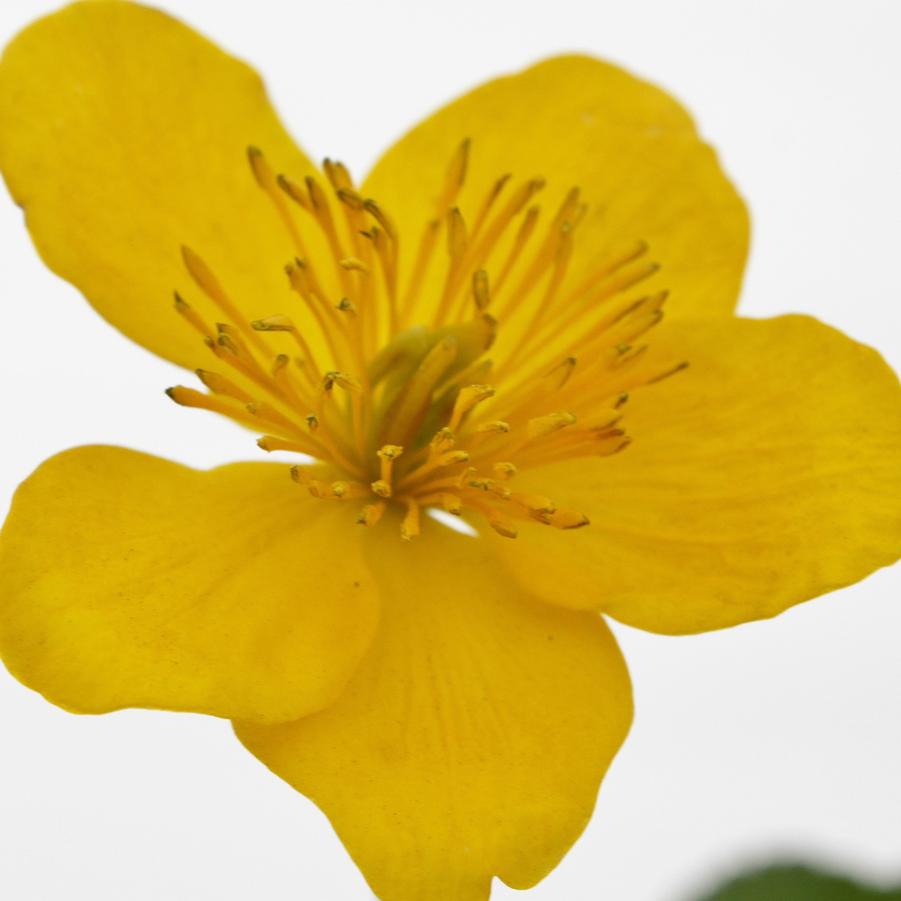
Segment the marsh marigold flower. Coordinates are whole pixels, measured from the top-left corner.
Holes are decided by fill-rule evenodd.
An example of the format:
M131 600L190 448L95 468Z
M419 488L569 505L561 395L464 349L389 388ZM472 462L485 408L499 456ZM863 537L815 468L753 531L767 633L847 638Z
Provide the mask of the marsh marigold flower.
M297 466L257 461L202 472L118 447L81 447L49 459L18 490L0 544L0 650L11 673L61 707L86 714L143 706L229 717L246 748L325 811L375 892L385 901L484 900L495 875L514 887L532 886L558 862L591 815L601 778L628 730L632 712L628 672L601 614L664 634L697 632L770 616L896 560L901 544L901 391L879 355L808 317L744 320L733 315L749 238L746 210L684 110L664 92L594 58L563 56L483 86L442 109L401 139L359 184L339 161L313 166L282 129L254 72L161 12L121 2L76 3L30 27L10 44L0 65L0 165L42 257L127 336L197 374L168 392L177 405L219 413L253 430L263 451L296 451ZM432 508L462 518L476 534L459 534L426 515Z

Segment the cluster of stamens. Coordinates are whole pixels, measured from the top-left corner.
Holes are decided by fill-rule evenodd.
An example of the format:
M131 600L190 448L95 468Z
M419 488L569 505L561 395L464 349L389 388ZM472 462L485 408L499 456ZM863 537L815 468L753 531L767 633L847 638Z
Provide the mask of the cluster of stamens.
M419 534L421 510L434 506L454 515L479 514L499 535L514 538L523 520L569 530L589 523L584 513L557 505L552 498L515 488L518 472L559 461L616 454L630 443L619 423L629 391L678 371L684 364L637 375L634 364L646 348L636 341L661 319L665 291L631 298L628 291L657 271L642 241L608 254L578 284L567 278L575 234L588 209L576 188L570 191L545 228L540 228L541 210L533 201L544 181L534 178L516 187L506 175L492 184L469 225L455 202L466 177L470 143L466 140L453 155L433 217L426 222L410 264L401 265L401 236L384 207L358 193L344 165L326 160L323 167L331 192L310 176L302 186L273 171L259 150L249 148L250 168L296 246L296 258L285 266L291 310L248 322L206 262L193 249L183 248L183 260L190 277L223 320L213 327L177 292L175 309L200 335L220 366L196 371L207 393L178 385L167 393L179 404L215 411L264 434L257 442L264 451L292 451L314 460L292 466L292 478L318 499L357 503L361 525L375 526L391 503L403 507L401 535L408 540ZM443 232L447 252L437 250Z

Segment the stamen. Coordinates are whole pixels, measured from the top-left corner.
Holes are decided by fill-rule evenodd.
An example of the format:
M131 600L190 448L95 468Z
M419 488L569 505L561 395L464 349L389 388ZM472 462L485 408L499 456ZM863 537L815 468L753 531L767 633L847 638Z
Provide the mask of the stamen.
M403 454L403 448L396 445L384 445L377 453L380 463L380 478L371 483L372 490L379 496L383 498L390 498L392 494L392 474L394 461Z
M284 199L286 194L299 203L292 190L286 190L287 179L277 178L265 159L261 150L251 145L247 149L247 156L255 179L274 207L292 242L298 254L303 257L307 257L307 251L299 231Z
M484 200L481 208L474 221L472 229L472 236L476 237L479 233L486 220L490 210L512 176L508 173L499 178L493 185Z
M298 205L307 212L311 212L311 207L310 202L300 186L291 181L287 176L281 174L276 177L277 186Z
M510 426L507 422L499 420L483 423L476 427L475 431L478 433L508 433L510 430Z
M549 525L564 530L581 528L590 524L589 518L584 514L574 510L566 509L558 509L549 515L544 521Z
M191 326L203 336L208 337L214 333L199 315L177 292L174 292L175 309Z
M315 379L311 372L319 368L312 350L306 340L289 317L282 315L273 315L260 320L251 321L251 325L254 330L272 332L286 332L290 333L301 351L304 369L311 381L311 386L315 388Z
M517 467L513 463L506 461L500 461L492 464L492 469L496 477L500 479L507 480L513 478L517 473Z
M323 162L323 168L329 181L336 192L347 189L352 189L353 183L350 175L343 163L326 158Z
M530 419L527 425L528 439L533 440L545 436L574 424L578 420L572 412L561 411L543 416Z
M460 390L454 405L452 416L448 424L448 429L452 432L458 428L464 416L468 413L479 403L495 395L495 389L487 385L471 385Z
M206 410L220 414L252 429L258 430L261 421L247 409L247 405L242 404L231 398L217 395L209 395L184 386L176 386L165 390L166 394L176 403L182 406ZM278 422L275 427L287 435L295 436L295 427Z
M402 521L401 528L401 539L409 541L416 537L420 534L420 507L416 499L409 497L404 499L406 506L406 513Z
M490 294L488 276L486 270L477 270L473 275L472 291L476 307L479 311L486 309L490 302Z
M178 385L167 392L180 405L210 410L257 430L260 450L304 454L318 463L292 467L290 476L317 500L362 501L358 523L375 527L391 504L402 508L400 536L409 541L421 534L423 508L438 507L454 515L478 514L499 536L515 538L520 527L582 528L590 523L585 513L561 506L518 476L521 471L582 457L606 457L623 451L631 440L620 425L628 394L674 375L688 364L663 360L655 370L643 360L649 335L662 318L666 291L630 296L632 289L658 271L644 242L629 242L575 281L570 271L578 229L589 208L578 188L571 188L535 237L542 214L532 200L545 183L541 177L514 184L506 173L493 180L471 209L460 200L472 151L468 139L456 147L414 253L401 259L402 234L389 209L360 193L343 164L325 159L322 178L277 175L258 148L247 149L252 175L274 208L298 254L284 269L290 291L273 304L286 310L251 321L199 253L186 246L181 250L186 272L222 321L212 325L176 291L174 309L219 360L216 368L195 370L209 394ZM434 251L443 238L447 256ZM486 353L500 335L491 359Z
M222 375L202 369L198 369L194 371L203 384L211 391L215 394L221 394L235 399L245 404L250 403L253 399L248 393Z
M446 512L456 516L461 516L463 512L463 504L462 500L458 495L447 492L437 492L433 494L426 494L419 497L419 504L424 507L433 506L439 506Z
M461 142L452 158L446 174L445 186L439 204L439 209L443 209L451 204L465 181L468 166L471 142L468 138Z
M500 291L509 275L513 270L536 226L540 212L539 207L535 206L529 208L518 231L507 258L501 268L496 281L496 291Z
M246 325L246 321L239 310L230 299L209 268L203 260L187 246L182 246L181 250L184 263L190 275L197 285L209 299L213 301L226 316L234 322L242 323L242 328L249 339L257 343L258 349L262 349L262 344L256 341L256 337L252 330Z
M372 526L376 525L384 513L387 505L383 500L378 502L364 506L357 520L359 524L367 526Z

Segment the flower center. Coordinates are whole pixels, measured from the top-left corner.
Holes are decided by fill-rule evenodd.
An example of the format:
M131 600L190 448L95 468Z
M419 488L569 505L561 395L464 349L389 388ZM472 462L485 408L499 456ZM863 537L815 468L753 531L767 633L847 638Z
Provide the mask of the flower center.
M402 238L383 206L358 194L344 165L326 160L323 166L331 191L311 177L301 186L273 171L258 148L247 151L253 174L291 236L298 256L284 268L294 297L291 310L248 322L205 261L192 248L182 248L186 272L223 319L214 329L176 292L176 310L202 337L219 366L196 371L208 392L177 386L167 392L179 404L216 411L263 433L257 444L266 451L288 450L314 459L291 467L292 478L320 500L358 503L360 524L374 526L391 503L403 507L402 538L416 537L422 509L435 506L453 514L477 513L503 536L514 538L523 521L567 529L588 525L588 518L578 510L561 507L550 497L516 489L517 473L559 461L616 454L630 443L619 423L628 392L679 371L684 363L650 374L633 365L646 348L636 341L660 320L666 292L634 297L630 291L659 268L646 260L647 245L639 241L608 255L578 281L569 274L575 236L588 208L574 187L546 224L534 199L545 183L537 178L515 186L509 176L499 177L468 218L455 203L466 178L470 142L464 141L452 157L433 217L426 223L409 263L401 265Z

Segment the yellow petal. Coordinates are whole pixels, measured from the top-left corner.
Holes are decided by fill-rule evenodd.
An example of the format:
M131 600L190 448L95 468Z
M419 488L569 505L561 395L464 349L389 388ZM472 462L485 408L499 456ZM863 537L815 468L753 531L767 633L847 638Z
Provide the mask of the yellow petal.
M50 458L18 490L0 540L0 652L11 673L58 705L77 712L98 713L126 707L168 708L271 723L296 718L331 703L347 683L375 631L377 604L372 580L360 554L352 509L310 499L291 482L284 467L270 464L235 464L204 473L131 451L108 447L83 447Z
M179 288L209 323L225 317L194 288L181 259L180 246L187 245L202 257L249 320L284 311L290 299L283 268L296 252L271 205L255 182L247 161L247 145L259 145L275 165L300 178L311 166L280 125L256 73L166 14L132 3L99 1L72 5L27 27L7 48L0 63L0 166L15 200L24 207L32 238L47 265L82 291L100 313L130 337L164 357L194 367L205 358L200 338L172 310L172 291Z
M396 528L381 528L371 554L385 603L381 628L365 661L339 701L328 710L295 723L272 727L236 725L238 736L255 755L324 810L381 901L474 901L488 898L492 874L518 889L532 885L553 868L587 823L601 778L625 735L632 715L628 674L612 636L598 617L538 604L494 568L483 544L430 523L417 541L407 544L396 541Z
M524 526L516 542L494 541L497 552L522 583L551 601L570 607L600 609L633 626L668 633L696 632L772 616L797 603L852 583L901 555L901 392L897 379L875 351L808 317L791 316L776 319L679 322L658 329L653 342L664 355L677 354L692 362L686 371L634 393L623 420L635 443L615 457L558 464L523 475L522 486L539 486L542 492L589 515L592 525L574 533Z
M674 313L703 315L730 312L736 303L748 245L748 217L744 204L720 168L713 150L701 140L688 113L668 94L614 66L585 56L564 56L548 60L515 75L489 82L446 106L411 131L384 155L367 180L365 188L392 212L404 235L417 236L436 213L435 200L449 160L462 140L471 138L469 167L459 205L471 226L484 197L500 175L514 174L505 191L511 195L515 184L540 175L548 184L536 198L546 218L553 214L570 188L577 186L590 208L575 233L575 252L568 271L573 282L580 282L606 256L643 239L650 243L650 257L663 265L663 271L647 284L671 289ZM422 291L421 316L434 304L446 266L432 266L430 289Z

